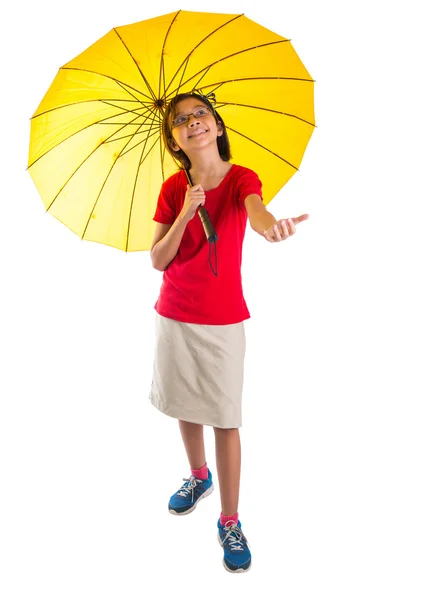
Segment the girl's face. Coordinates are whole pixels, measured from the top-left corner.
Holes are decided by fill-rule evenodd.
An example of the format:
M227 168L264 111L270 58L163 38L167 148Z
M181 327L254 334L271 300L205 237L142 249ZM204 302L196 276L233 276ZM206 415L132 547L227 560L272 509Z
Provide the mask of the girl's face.
M216 141L217 137L222 135L223 131L221 126L217 124L215 118L206 105L196 98L188 98L178 103L171 124L172 128L173 148L175 151L182 150L189 156L189 151L194 151L208 146L212 144L217 148Z

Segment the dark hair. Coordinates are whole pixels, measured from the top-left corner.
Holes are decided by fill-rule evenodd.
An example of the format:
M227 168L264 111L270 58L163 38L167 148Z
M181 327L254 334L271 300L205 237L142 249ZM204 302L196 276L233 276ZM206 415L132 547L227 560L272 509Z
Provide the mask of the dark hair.
M217 137L217 143L219 154L222 160L229 161L231 158L230 144L225 124L223 120L206 97L195 93L182 93L171 99L166 108L163 116L162 125L162 135L165 147L170 154L176 159L177 163L181 163L186 170L191 169L191 163L189 158L181 149L176 151L171 147L170 142L173 141L172 132L172 123L175 113L177 104L181 101L190 98L195 98L199 100L211 110L217 124L221 125L223 131L222 135Z

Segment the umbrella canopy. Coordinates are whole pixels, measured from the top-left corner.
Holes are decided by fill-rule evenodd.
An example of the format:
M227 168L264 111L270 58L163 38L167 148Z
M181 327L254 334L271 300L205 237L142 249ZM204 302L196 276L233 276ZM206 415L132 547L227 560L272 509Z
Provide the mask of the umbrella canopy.
M165 106L174 95L200 89L204 95L214 95L216 108L224 120L228 131L234 163L248 167L257 172L263 184L264 204L268 203L298 169L314 127L314 82L289 41L241 15L180 11L167 15L115 28L60 69L32 118L28 169L48 211L83 239L95 241L127 251L150 250L155 224L152 220L162 182L179 168L165 150L161 134L161 121Z

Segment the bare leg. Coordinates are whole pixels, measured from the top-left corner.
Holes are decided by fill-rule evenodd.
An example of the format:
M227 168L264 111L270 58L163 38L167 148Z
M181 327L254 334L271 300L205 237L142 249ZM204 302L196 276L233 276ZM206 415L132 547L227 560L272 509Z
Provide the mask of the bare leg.
M226 516L235 514L238 510L239 491L240 485L241 457L241 449L240 438L238 429L223 429L214 427L215 434L216 454L216 461L219 483L222 508L222 513Z
M188 458L191 469L199 469L203 467L206 461L205 454L203 431L203 424L197 424L179 420L179 425L182 437Z

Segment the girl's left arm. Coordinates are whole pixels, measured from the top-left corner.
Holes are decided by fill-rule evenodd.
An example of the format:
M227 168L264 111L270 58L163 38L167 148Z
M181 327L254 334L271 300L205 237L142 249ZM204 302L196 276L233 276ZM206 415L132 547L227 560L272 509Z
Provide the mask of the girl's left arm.
M251 228L262 236L266 230L278 222L273 215L265 207L260 196L256 194L249 194L244 201L247 212Z
M277 242L285 240L296 232L295 225L309 218L309 214L304 214L294 218L283 219L278 222L275 218L265 207L260 196L256 194L251 194L246 197L245 201L245 205L250 223L252 229L264 237L268 242Z

